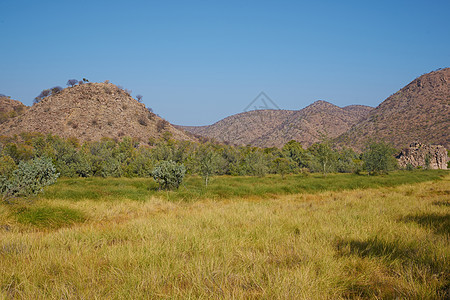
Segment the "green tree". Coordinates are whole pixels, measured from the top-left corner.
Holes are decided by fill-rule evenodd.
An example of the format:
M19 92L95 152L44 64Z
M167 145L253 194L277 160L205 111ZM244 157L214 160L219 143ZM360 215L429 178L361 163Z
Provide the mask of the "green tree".
M394 156L395 150L388 144L382 141L378 142L369 142L367 145L365 150L362 155L363 165L365 170L370 174L383 173L387 173L392 170L397 166L397 162Z
M259 150L261 149L251 149L244 158L242 165L246 175L248 175L262 177L266 175L268 171L268 162L263 151Z
M224 159L213 149L211 145L207 144L203 144L205 145L201 145L195 154L194 159L195 170L202 176L205 182L205 186L208 186L209 178L219 173L222 168L224 164Z
M168 190L177 189L182 182L184 178L186 171L184 165L180 165L172 161L163 161L156 165L152 172L152 176L159 185L159 189Z
M307 151L304 149L300 143L294 140L291 140L283 146L282 150L285 156L290 158L295 162L296 162L298 167L300 168L304 168L309 166L310 158L308 155Z
M284 177L284 176L290 172L290 168L291 162L290 164L290 159L282 157L277 157L272 161L273 167L277 174L280 174L283 179Z
M335 152L332 148L330 141L326 140L320 143L316 143L312 145L307 150L313 155L314 159L319 166L321 172L326 176L326 174L333 170L334 165L336 157Z

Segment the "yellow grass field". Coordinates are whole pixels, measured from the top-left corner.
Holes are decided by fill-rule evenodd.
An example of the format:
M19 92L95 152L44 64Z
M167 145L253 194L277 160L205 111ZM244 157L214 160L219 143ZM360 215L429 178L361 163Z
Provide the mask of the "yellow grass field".
M450 298L450 175L445 175L442 180L379 188L282 195L269 198L234 198L215 200L204 199L192 202L173 202L152 196L140 201L125 199L118 201L105 201L87 198L78 200L37 198L32 203L0 204L0 298L5 299L227 299L320 299L365 298L443 299Z

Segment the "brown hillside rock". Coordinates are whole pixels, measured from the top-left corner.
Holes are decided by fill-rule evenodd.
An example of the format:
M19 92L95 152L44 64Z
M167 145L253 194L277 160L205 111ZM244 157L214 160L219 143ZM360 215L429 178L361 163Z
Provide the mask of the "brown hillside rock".
M301 142L306 147L321 140L321 134L325 134L331 138L336 137L348 130L356 123L367 115L373 108L367 106L357 105L349 106L342 108L325 101L317 101L305 108L297 111L289 110L255 110L233 115L208 126L183 126L182 128L192 133L208 137L220 141L240 145L250 145L262 147L282 147L284 144L293 139Z
M143 104L134 99L123 90L110 83L88 83L67 88L56 94L48 97L31 107L22 115L0 125L0 134L9 136L23 132L32 132L49 133L65 137L76 137L82 141L97 140L106 137L119 139L125 136L129 136L147 142L151 139L160 139L166 132L170 132L173 138L179 140L195 140L183 131L175 128L167 121L148 111Z
M352 145L355 149L363 149L365 142L369 139L383 140L399 148L407 147L411 141L419 141L426 144L437 144L442 145L447 148L450 147L450 68L446 68L423 75L416 79L381 103L381 104L369 113L366 118L354 126L347 132L337 139L342 144Z
M398 162L400 167L406 168L409 163L414 167L427 167L427 161L428 159L429 169L447 169L447 163L448 159L447 150L443 146L439 145L429 145L418 143L412 143L409 147L403 150L398 157Z
M366 106L355 105L342 108L325 101L319 100L287 117L287 118L282 124L266 134L255 139L252 144L262 147L281 147L291 140L295 140L301 143L304 147L308 147L312 144L321 141L323 134L330 138L335 138L348 130L355 124L368 114L374 108Z

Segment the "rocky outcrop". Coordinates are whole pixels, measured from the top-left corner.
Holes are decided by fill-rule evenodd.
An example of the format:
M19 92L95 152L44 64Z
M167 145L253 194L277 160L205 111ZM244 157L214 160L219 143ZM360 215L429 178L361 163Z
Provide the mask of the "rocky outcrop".
M398 156L398 162L400 167L406 168L409 164L414 167L420 167L432 169L447 169L448 156L447 151L443 146L439 145L429 145L418 143L412 143L409 148L404 149Z

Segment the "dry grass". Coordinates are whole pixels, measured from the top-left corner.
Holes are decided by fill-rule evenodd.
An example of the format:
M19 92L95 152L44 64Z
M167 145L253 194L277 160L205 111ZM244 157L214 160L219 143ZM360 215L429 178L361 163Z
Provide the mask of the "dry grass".
M359 190L287 195L272 199L231 198L219 201L173 202L150 197L143 201L123 199L119 201L41 199L32 204L22 204L14 206L0 205L0 294L2 298L35 299L81 299L204 298L328 299L347 298L398 298L443 299L449 296L450 272L449 220L450 216L450 175L442 180L394 187ZM39 226L34 223L20 221L17 215L18 207L59 208L51 211L76 211L83 217L67 224L50 222L51 226ZM49 213L46 218L57 218Z

